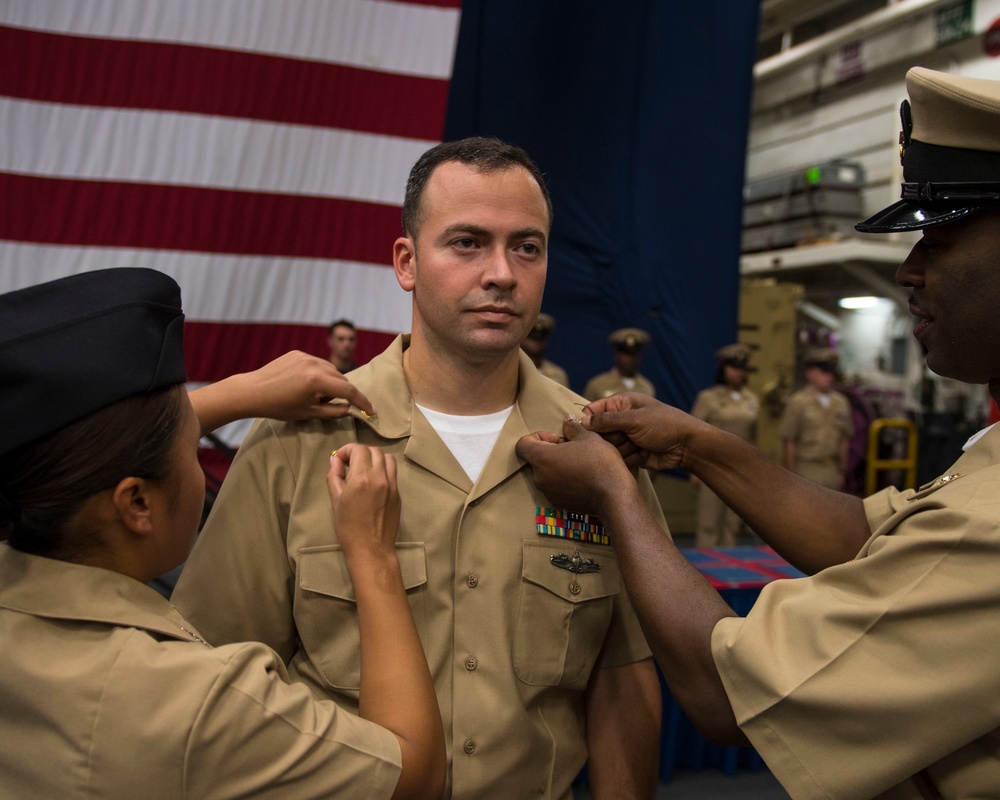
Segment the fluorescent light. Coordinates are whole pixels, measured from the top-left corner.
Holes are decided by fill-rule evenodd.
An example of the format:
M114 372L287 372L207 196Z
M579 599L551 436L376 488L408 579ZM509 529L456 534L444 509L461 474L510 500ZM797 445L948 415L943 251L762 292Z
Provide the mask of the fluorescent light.
M878 306L881 302L880 298L873 296L859 296L855 297L846 297L839 300L838 304L841 308L850 309L857 309L872 308Z

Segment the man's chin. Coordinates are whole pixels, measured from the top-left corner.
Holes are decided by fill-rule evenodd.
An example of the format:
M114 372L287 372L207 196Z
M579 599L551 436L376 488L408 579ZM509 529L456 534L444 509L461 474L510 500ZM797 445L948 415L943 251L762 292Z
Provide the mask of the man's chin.
M925 347L925 359L927 368L937 376L958 381L963 383L976 385L989 383L991 378L988 372L984 372L981 366L966 365L954 359L948 358L938 350L930 350Z
M502 354L520 349L522 338L518 337L516 333L507 328L498 327L494 328L487 327L477 329L468 333L464 338L465 346L470 349L480 351L484 354Z

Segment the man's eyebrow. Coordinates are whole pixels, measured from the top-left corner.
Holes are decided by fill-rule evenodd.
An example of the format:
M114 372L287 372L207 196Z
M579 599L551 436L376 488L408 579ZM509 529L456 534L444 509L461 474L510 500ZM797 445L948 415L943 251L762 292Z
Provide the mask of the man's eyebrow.
M532 227L519 229L512 232L512 238L520 239L535 238L539 238L544 242L547 238L546 232L540 229Z
M448 237L457 234L468 234L481 237L491 237L495 234L483 226L472 223L459 222L447 227L442 233L442 237ZM527 228L518 229L511 232L511 238L518 239L539 238L545 241L547 237L546 231L533 227L525 227Z
M471 234L476 236L483 237L491 236L491 232L482 226L471 223L459 222L448 227L444 230L442 236L447 237L461 233Z

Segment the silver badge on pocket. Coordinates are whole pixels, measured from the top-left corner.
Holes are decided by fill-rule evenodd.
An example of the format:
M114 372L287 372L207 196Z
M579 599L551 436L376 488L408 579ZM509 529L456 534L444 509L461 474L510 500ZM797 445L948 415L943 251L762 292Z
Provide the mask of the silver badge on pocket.
M562 553L558 554L554 554L550 556L550 562L555 566L569 571L576 574L597 572L601 570L601 565L592 559L586 558L582 558L578 550L570 557Z

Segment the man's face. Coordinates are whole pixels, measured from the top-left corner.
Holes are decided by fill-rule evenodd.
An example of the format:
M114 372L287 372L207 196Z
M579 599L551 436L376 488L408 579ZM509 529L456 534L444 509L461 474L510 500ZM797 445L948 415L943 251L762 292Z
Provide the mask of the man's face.
M832 370L823 368L816 366L810 366L805 371L805 376L807 381L813 388L822 393L828 392L832 389L835 379L835 375Z
M913 334L927 351L927 364L936 374L970 383L988 383L1000 380L1000 325L996 320L1000 307L1000 210L990 209L957 221L927 228L896 273L896 282L911 289L910 312L919 319Z
M356 337L355 330L347 326L335 326L329 337L329 342L331 357L332 361L340 363L348 363L352 361L355 350L356 342Z
M421 205L421 225L415 239L403 236L394 244L394 263L399 284L413 295L413 337L435 350L479 362L515 352L533 326L541 305L546 273L549 214L541 190L528 171L520 167L486 174L458 162L447 162L435 168L425 188Z
M637 375L640 363L640 353L636 351L615 348L615 367L622 376L631 378Z

